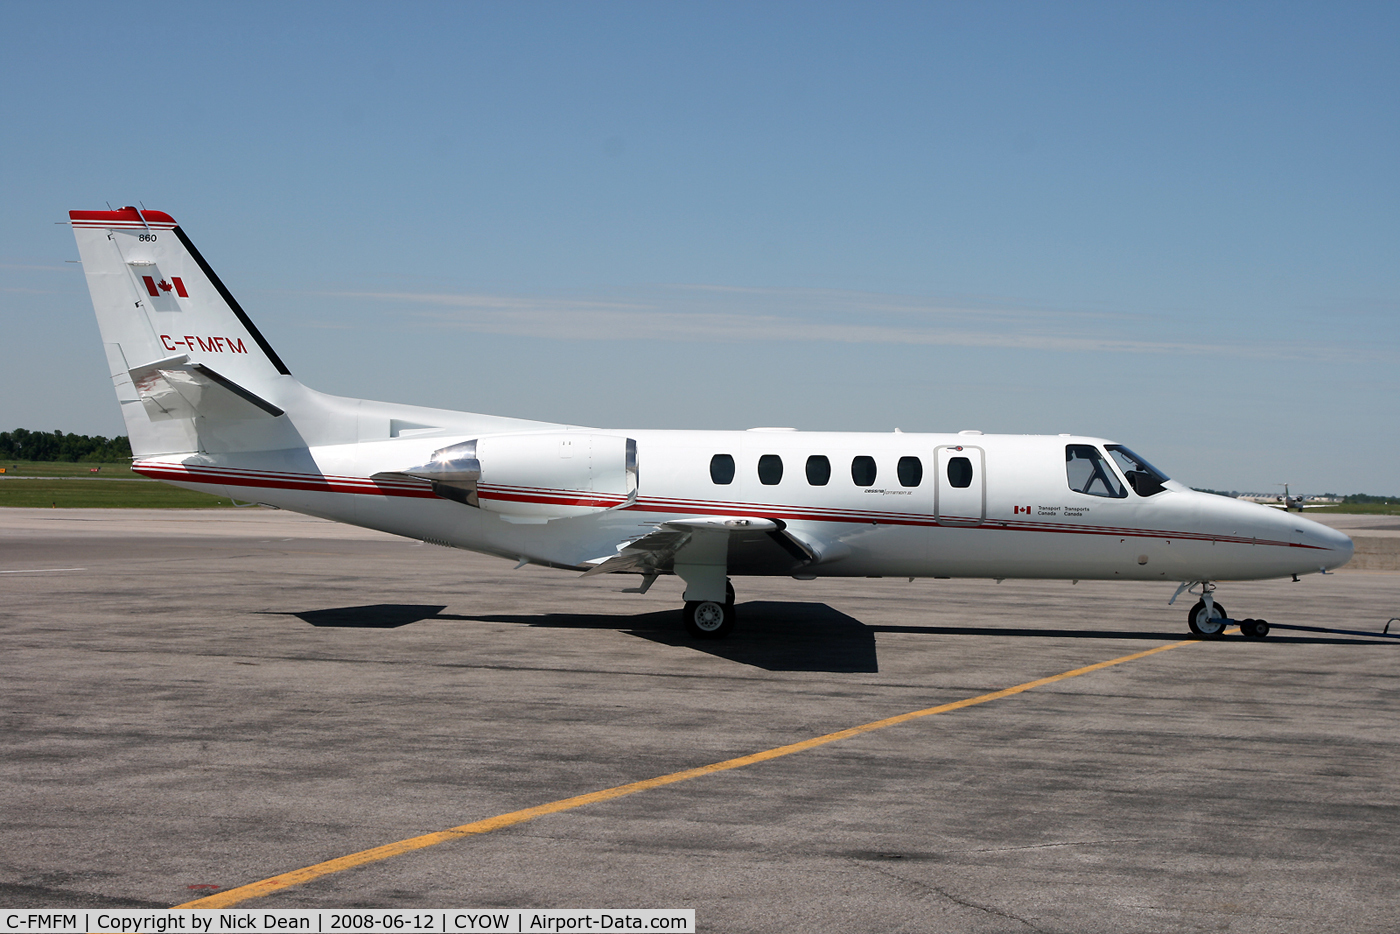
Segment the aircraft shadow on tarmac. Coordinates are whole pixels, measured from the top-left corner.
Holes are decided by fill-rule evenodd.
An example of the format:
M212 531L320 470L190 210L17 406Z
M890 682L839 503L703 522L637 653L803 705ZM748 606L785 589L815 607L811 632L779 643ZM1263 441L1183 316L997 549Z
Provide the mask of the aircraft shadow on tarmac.
M518 623L536 627L572 629L611 629L660 644L684 648L769 671L797 671L859 673L878 672L874 631L862 622L820 603L751 602L738 605L739 623L733 635L717 640L697 639L687 634L681 624L680 612L674 609L631 616L572 614L461 616L456 618L493 622Z
M286 614L294 616L315 627L342 628L393 629L426 619L436 618L446 607L442 605L419 605L378 604L374 605L320 609Z
M688 635L682 627L678 609L627 616L581 613L464 615L443 613L444 606L384 604L311 610L287 614L317 627L375 629L393 629L428 619L509 623L560 629L609 629L670 646L683 647L761 669L775 671L816 671L857 673L878 671L874 629L826 605L813 603L752 602L739 605L740 625L734 634L722 640L697 640Z
M1209 641L1260 643L1237 632L1216 637L1194 637L1184 631L1159 632L1094 629L1057 629L1045 628L914 626L875 625L868 627L872 632L912 634L1038 638L1117 639L1162 642L1173 642L1193 638ZM1266 639L1261 642L1265 644L1355 645L1395 644L1395 640L1387 640L1383 638L1367 639L1363 633L1351 633L1352 637L1316 636L1286 636L1278 634L1280 629L1289 628L1280 626L1272 630Z
M697 640L684 632L675 609L629 616L581 613L464 615L443 613L444 605L382 604L333 608L287 613L313 626L331 628L394 629L427 619L507 623L558 629L609 629L669 646L682 647L770 671L878 672L876 637L877 633L978 637L1112 639L1159 642L1180 640L1186 633L1092 629L902 625L869 625L821 603L752 602L739 605L740 625L734 634L722 640ZM1394 640L1318 635L1284 636L1276 629L1266 641L1271 644L1308 644L1353 645L1394 644ZM1222 637L1222 641L1253 641L1236 634Z

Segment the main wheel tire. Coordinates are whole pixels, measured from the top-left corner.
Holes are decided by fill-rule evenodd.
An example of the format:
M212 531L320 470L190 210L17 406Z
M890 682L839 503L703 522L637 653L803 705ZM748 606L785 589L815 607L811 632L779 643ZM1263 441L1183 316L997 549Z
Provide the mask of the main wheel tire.
M732 607L735 603L736 599L736 594L732 582L727 579L726 582L726 604Z
M726 637L735 627L736 615L733 603L720 603L712 601L690 601L685 604L683 615L686 629L693 637L714 639Z
M1226 610L1220 602L1215 602L1211 612L1207 614L1205 601L1197 601L1188 613L1188 625L1191 631L1196 634L1211 637L1218 637L1224 630L1226 625L1224 619L1228 618Z
M1252 619L1247 619L1241 623L1241 631L1246 637L1254 639L1261 639L1268 635L1269 629L1269 625L1266 620Z

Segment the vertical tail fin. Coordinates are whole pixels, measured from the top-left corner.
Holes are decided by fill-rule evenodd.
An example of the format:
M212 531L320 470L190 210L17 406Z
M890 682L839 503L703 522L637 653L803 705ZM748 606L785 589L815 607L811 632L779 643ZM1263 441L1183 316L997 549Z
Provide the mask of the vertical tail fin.
M295 384L291 373L170 215L162 212L127 207L117 211L71 211L70 218L134 454L140 455L201 451L201 422L275 418L282 414L275 401Z

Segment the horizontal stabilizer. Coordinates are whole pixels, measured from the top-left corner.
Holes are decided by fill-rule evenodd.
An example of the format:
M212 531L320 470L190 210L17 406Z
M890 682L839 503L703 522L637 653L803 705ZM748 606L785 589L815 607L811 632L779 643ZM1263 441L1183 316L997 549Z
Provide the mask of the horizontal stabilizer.
M188 355L180 355L129 369L129 375L149 418L153 421L202 417L225 420L243 420L276 417L284 414L282 409L240 386L203 364L190 362Z

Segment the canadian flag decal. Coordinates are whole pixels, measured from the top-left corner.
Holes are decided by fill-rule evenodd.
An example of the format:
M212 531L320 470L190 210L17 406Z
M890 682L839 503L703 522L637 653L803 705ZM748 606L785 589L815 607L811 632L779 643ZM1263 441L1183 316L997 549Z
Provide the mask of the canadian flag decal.
M150 297L158 297L162 291L168 293L173 290L180 298L189 298L188 293L180 277L172 277L168 283L164 278L158 283L150 276L141 276Z
M1029 506L1013 506L1014 514L1025 514L1029 515L1031 510Z

